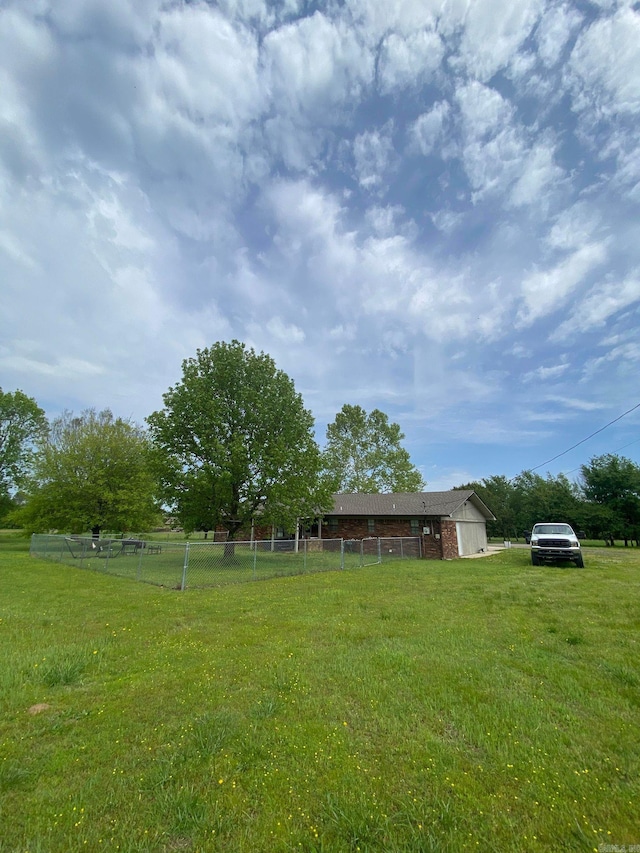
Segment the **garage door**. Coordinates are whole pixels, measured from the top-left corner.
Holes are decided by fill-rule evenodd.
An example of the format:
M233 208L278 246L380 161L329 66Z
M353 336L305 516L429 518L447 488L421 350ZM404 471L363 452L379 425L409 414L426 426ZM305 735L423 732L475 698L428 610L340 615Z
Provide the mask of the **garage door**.
M456 522L456 532L457 536L458 552L460 556L467 556L478 552L487 547L486 528L483 523L463 522Z

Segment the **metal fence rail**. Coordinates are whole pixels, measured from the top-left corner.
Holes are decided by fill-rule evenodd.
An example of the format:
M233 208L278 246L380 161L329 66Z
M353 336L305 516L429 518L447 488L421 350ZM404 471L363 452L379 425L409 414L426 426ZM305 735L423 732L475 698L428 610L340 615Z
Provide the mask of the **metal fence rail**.
M299 540L259 540L248 542L161 541L143 538L120 538L34 534L31 539L30 552L32 556L174 589L214 587L282 576L361 567L397 559L421 557L420 537L390 538L375 538L360 540L324 539Z

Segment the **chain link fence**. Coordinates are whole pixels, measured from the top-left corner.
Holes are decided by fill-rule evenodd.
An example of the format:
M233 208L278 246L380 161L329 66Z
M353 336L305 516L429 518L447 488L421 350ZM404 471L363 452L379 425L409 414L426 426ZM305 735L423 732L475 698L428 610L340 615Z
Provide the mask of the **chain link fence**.
M136 538L94 538L87 536L71 536L36 534L31 537L30 556L175 589L214 587L282 576L356 568L392 560L421 557L420 537L376 538L357 540L328 539L290 540L265 540L249 542L176 542Z

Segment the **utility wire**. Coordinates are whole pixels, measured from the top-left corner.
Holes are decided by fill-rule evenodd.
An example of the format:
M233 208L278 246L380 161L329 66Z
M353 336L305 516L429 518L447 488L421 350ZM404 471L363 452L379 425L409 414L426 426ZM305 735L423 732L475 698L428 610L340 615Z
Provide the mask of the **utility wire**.
M610 452L616 453L630 446L639 442L640 438L639 438L620 447ZM581 466L578 467L566 472L562 472L566 475L573 473L578 470L579 470Z
M640 402L602 427L595 431L585 438L576 443L564 451L536 466L527 470L533 472L546 465L567 454L572 450L586 442L609 427L640 407ZM517 479L515 477L511 479Z

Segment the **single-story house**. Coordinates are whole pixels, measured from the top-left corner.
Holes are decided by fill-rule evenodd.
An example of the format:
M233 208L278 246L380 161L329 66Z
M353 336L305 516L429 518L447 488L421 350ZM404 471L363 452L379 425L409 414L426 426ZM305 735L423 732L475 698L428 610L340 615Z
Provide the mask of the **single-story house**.
M486 521L495 519L494 515L473 490L451 490L439 492L369 494L335 494L333 508L324 514L320 534L322 538L360 539L374 537L421 536L423 557L433 559L450 559L477 553L487 548Z

